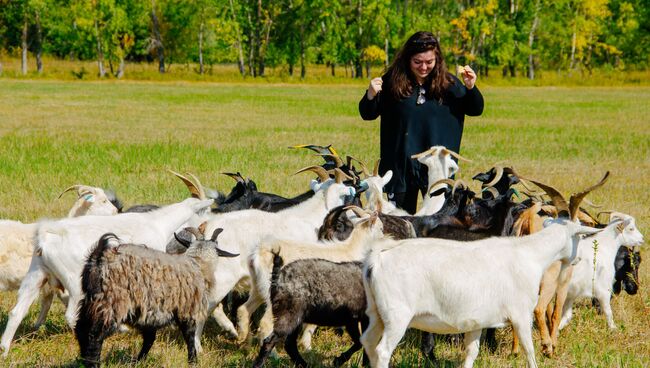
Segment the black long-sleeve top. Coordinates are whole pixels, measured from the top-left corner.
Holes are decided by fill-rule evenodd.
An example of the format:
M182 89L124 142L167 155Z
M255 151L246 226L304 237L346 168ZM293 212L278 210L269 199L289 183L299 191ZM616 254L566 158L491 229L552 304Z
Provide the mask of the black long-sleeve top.
M397 193L406 192L408 188L417 187L426 191L427 183L427 168L410 156L422 152L433 146L442 145L451 150L459 153L465 115L472 116L481 115L484 105L483 97L476 86L472 89L468 89L453 75L454 82L445 93L441 104L437 98L427 98L424 104L416 105L419 87L414 86L412 95L397 101L390 92L385 75L381 92L370 101L365 93L359 104L360 115L365 120L373 120L380 116L380 166L379 171L382 176L388 170L393 170L393 176L384 191Z

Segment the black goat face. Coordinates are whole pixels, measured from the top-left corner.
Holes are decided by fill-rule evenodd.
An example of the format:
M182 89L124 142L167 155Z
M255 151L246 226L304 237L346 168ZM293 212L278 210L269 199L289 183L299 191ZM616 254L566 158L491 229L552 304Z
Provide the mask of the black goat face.
M639 285L638 270L641 260L640 252L636 252L627 247L623 246L619 248L615 261L615 282L613 286L613 292L617 295L621 292L621 287L630 295L635 295L638 291Z
M342 205L331 210L325 218L323 223L318 230L318 240L344 240L348 238L353 230L354 226L348 218L344 209L347 205Z

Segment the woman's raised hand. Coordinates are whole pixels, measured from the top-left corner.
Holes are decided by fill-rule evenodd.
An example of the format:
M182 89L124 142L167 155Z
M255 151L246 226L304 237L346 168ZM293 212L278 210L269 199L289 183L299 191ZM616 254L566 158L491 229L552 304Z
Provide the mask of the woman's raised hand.
M477 77L476 73L473 70L469 65L465 65L464 67L459 67L458 70L462 77L465 84L468 89L472 89L476 83Z
M379 77L372 79L368 88L367 96L369 100L372 100L382 89L383 80Z

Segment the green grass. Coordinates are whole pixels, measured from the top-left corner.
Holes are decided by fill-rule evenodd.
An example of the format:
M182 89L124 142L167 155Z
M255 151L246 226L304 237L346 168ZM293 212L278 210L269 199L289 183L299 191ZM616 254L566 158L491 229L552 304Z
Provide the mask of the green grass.
M127 206L140 203L172 203L188 196L185 187L165 170L192 171L207 185L227 192L234 183L220 172L239 171L255 180L261 190L292 196L307 189L308 175L291 176L301 167L319 163L320 159L305 151L287 150L288 146L299 144L332 144L341 152L373 164L379 153L379 123L360 120L356 105L366 86L361 84L343 85L105 81L101 82L75 82L5 79L0 80L0 196L0 218L27 221L65 216L73 198L56 199L60 191L75 183L114 188ZM582 87L482 87L486 102L484 116L466 120L462 154L474 161L462 164L459 177L466 179L498 163L512 165L521 173L552 184L564 192L580 189L596 182L607 169L613 174L604 188L590 195L592 202L636 216L641 232L650 234L650 202L647 195L650 170L650 87ZM645 287L650 280L647 261L641 264L641 287L639 295L614 297L613 308L619 331L607 331L605 319L586 307L576 308L574 319L561 336L558 356L551 359L542 357L536 340L539 367L644 367L650 363L650 291ZM20 328L4 366L64 366L74 363L78 350L72 334L65 326L62 304L57 302L44 329L34 332L29 328L38 310L34 307ZM257 353L255 348L235 345L222 336L211 321L204 336L205 352L199 357L201 366L249 366ZM172 329L160 336L144 366L184 366L187 354L176 330ZM141 341L136 335L116 335L105 344L103 357L109 366L126 366L137 352ZM311 363L328 365L350 342L324 330L316 336L315 351L305 355ZM496 354L481 352L476 367L524 366L524 359L507 357L511 335L505 330L498 335L501 344ZM417 352L417 336L410 333L395 353L394 363L398 368L424 364ZM442 342L437 351L447 366L457 366L462 357L462 348ZM15 302L15 293L0 293L0 331L5 328L8 312ZM283 351L269 366L284 366L290 363Z

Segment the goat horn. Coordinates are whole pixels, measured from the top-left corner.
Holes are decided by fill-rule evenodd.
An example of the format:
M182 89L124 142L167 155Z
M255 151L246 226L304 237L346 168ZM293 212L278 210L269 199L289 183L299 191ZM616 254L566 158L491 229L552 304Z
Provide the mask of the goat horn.
M205 191L202 184L198 178L193 174L188 172L187 174L193 179L196 184L197 190L198 188L199 199L203 200L207 199L207 197L205 193Z
M483 187L492 187L497 184L502 177L504 172L504 168L502 166L498 165L493 168L495 171L495 175L492 181L483 184Z
M246 181L239 172L235 173L222 172L221 174L228 176L235 180L236 182L244 184L246 183Z
M329 176L327 172L323 167L314 165L315 166L309 166L299 170L292 175L295 175L303 172L310 171L311 171L317 174L321 182L324 182L329 179Z
M596 184L586 189L581 192L571 195L569 203L569 212L571 220L575 220L577 217L580 203L587 194L596 189L604 185L608 178L610 173L611 172L607 171L601 180Z
M344 206L343 210L347 211L348 210L352 210L357 216L361 218L366 216L370 213L361 208L355 205Z
M438 186L439 184L443 184L443 183L448 185L451 187L453 187L455 183L455 181L451 179L447 178L443 179L441 179L435 182L430 186L429 187L427 193L429 193L430 194L434 187Z
M71 186L63 191L57 198L58 199L59 199L66 193L72 190L78 190L83 186L78 184L79 185L75 185Z
M379 167L381 159L378 159L375 164L372 175L374 176L378 176L379 174Z
M183 247L188 248L191 244L191 242L187 242L186 239L181 238L175 231L174 233L174 237L178 243L180 243Z
M448 154L452 155L451 156L456 158L456 159L468 162L472 162L472 160L465 158L459 154L453 151L446 148L441 152Z
M219 235L220 234L222 233L224 229L222 228L219 228L215 229L211 237L211 241L216 242Z
M352 167L351 162L354 161L358 162L360 164L362 171L363 174L367 176L365 177L369 177L370 175L366 166L363 162L353 157L348 155L347 157L348 163L349 168L350 166L350 170Z
M433 153L434 152L440 148L440 146L432 146L432 147L420 153L415 154L410 157L413 159L418 159Z
M524 177L520 175L516 175L521 179L523 179L531 182L540 188L544 190L550 197L553 204L558 210L558 215L564 211L570 217L570 210L569 206L567 202L558 190L550 186L534 180Z
M341 170L339 168L335 168L334 170L334 174L336 183L340 184L344 182L342 181L349 180L353 180L353 178L346 174Z
M320 156L327 160L333 160L337 168L343 166L343 162L341 158L339 156L327 153L318 153L315 155Z
M206 199L201 197L201 190L189 179L183 175L174 171L170 169L167 170L179 178L184 182L191 194L193 198L204 199Z

